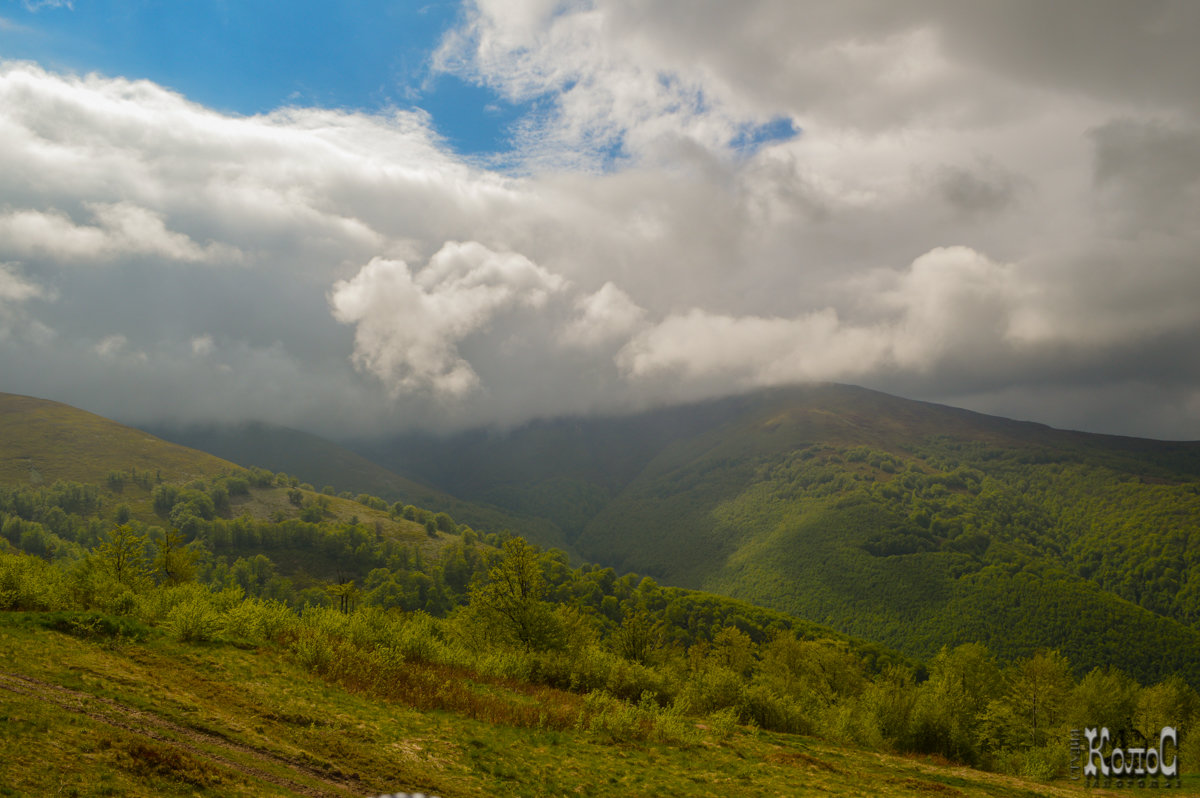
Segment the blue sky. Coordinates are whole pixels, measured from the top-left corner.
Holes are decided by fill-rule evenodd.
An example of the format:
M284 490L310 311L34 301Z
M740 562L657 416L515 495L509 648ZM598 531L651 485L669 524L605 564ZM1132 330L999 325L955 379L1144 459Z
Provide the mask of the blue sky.
M173 0L0 0L0 389L60 400L129 422L263 419L333 434L404 428L510 424L567 413L617 412L794 382L827 379L1062 427L1168 438L1200 438L1200 228L1200 93L1200 4L1190 0L1105 4L1087 0L1023 3L766 0L467 0L451 3Z
M42 5L6 0L0 15L12 24L0 28L0 57L32 60L54 69L151 80L212 108L246 115L267 112L290 105L372 111L419 107L431 115L434 127L456 151L468 154L503 152L508 146L508 127L529 104L510 104L489 88L430 70L430 58L444 33L461 18L462 10L456 2L372 2L360 0L82 0L69 6Z
M151 80L212 108L245 115L269 112L284 106L320 107L373 112L418 108L430 115L432 126L450 149L468 156L501 156L513 147L512 127L525 115L538 109L540 96L513 101L482 82L432 68L432 58L445 34L463 22L464 12L459 2L404 2L301 0L282 2L276 0L89 0L80 2L8 0L2 16L11 24L0 28L0 57L32 60L58 70ZM800 130L783 116L741 126L731 143L734 151L747 156L763 144L796 136ZM600 148L603 164L625 155L618 140Z

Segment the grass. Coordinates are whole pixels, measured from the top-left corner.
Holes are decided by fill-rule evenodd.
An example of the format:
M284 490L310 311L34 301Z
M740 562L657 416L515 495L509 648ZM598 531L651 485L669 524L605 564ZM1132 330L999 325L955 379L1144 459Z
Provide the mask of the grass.
M140 472L160 473L163 481L178 482L239 470L234 464L208 454L166 442L145 433L70 406L42 399L0 393L0 484L51 484L57 480L84 482L102 482L107 473L135 469Z
M151 630L140 641L120 634L84 637L58 632L37 613L3 613L0 622L0 795L371 795L402 791L444 796L595 796L960 795L1019 796L1079 794L1079 785L1029 782L917 757L906 758L838 746L809 738L737 729L727 736L700 728L688 743L620 742L572 727L559 729L480 720L447 709L413 709L413 696L382 697L387 692L363 687L351 690L308 673L274 649L178 644ZM453 701L470 692L499 712L510 703L512 719L522 716L531 694L512 685L414 666L414 679ZM535 698L543 705L573 709L581 697L542 689ZM1183 794L1196 794L1193 777L1185 776Z

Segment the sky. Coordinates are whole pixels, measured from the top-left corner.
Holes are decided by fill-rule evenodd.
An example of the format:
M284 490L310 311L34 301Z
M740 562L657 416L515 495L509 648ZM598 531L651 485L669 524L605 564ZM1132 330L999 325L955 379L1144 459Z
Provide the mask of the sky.
M541 416L622 412L800 381L841 382L1065 428L1170 439L1200 440L1200 6L1190 0L944 0L808 2L804 0L472 0L428 3L294 0L0 0L0 391L48 397L134 424L267 420L336 437L516 424Z

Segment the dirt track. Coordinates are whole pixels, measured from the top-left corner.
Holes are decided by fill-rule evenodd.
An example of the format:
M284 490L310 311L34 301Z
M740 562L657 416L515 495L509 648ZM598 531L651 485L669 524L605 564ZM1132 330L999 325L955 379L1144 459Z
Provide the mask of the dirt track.
M299 795L319 797L370 794L370 790L355 778L344 776L331 776L302 761L249 745L231 741L210 733L180 725L151 713L111 699L72 689L23 675L0 671L0 688L60 707L65 710L84 715L98 722L169 745L201 760L238 773L249 779L270 783ZM224 754L239 755L288 770L295 779L306 780L308 784L233 760ZM311 782L316 782L323 786L313 786Z

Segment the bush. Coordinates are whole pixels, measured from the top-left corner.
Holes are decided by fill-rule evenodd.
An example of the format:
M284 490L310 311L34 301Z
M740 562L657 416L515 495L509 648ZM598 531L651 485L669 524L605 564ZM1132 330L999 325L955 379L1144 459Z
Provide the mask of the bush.
M0 554L0 610L16 609L46 611L68 608L71 604L61 572L50 564L36 557L23 554Z
M134 619L108 615L96 612L63 611L45 614L38 619L38 623L43 627L86 639L125 639L142 640L149 634L149 627Z
M1057 742L1040 747L1006 752L998 758L999 768L1006 773L1040 781L1048 781L1066 773L1070 749L1064 744Z
M328 637L316 629L301 627L296 637L289 646L289 652L293 661L306 669L318 674L323 674L328 672L333 661L333 648Z
M587 694L577 724L579 728L600 735L609 741L622 743L634 740L646 740L652 731L653 718L646 718L638 708L603 691L597 690Z
M752 684L742 690L736 715L741 720L753 723L761 728L780 732L804 734L811 734L815 731L813 723L798 704L788 697L779 695L763 684Z
M177 604L169 611L164 626L172 637L183 642L207 642L212 640L221 626L221 619L211 602L200 596L194 595Z
M654 693L644 692L636 704L621 700L604 691L597 690L587 694L576 724L577 728L595 733L610 742L621 743L653 739L660 742L678 745L693 744L699 740L700 735L694 723L675 707L664 709L658 703Z
M704 715L728 707L736 707L741 696L743 680L739 675L725 667L711 663L705 663L688 681L680 691L676 701L681 710L688 714Z
M726 708L709 714L706 720L707 725L716 737L721 740L728 740L736 730L738 721L738 713L732 708Z
M221 615L222 634L234 639L250 643L279 642L287 633L297 630L300 622L296 614L280 601L249 598L231 606Z
M446 644L441 632L440 624L437 620L423 611L417 611L406 616L390 630L395 633L391 644L408 660L427 662L443 662L449 659Z

